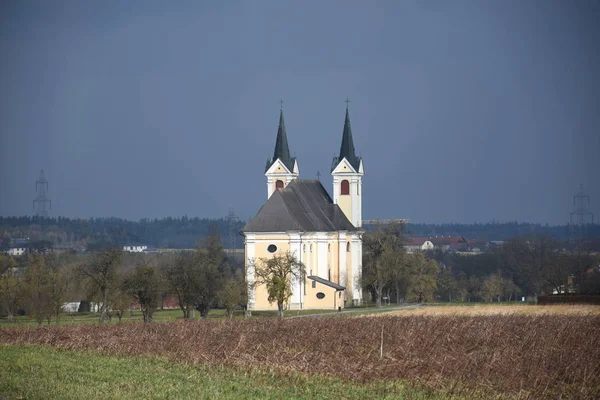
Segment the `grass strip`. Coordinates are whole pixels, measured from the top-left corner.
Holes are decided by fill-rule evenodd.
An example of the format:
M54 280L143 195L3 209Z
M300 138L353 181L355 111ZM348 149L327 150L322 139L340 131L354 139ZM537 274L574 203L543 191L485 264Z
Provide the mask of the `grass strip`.
M447 394L437 393L415 388L400 382L383 382L360 384L317 375L311 375L292 372L286 373L258 369L184 364L171 361L164 358L147 356L108 356L89 351L74 351L35 345L0 345L0 370L2 374L0 381L0 398L5 399L119 399L145 398L160 399L280 399L287 398L310 399L363 399L367 398L390 399L423 399L450 398Z

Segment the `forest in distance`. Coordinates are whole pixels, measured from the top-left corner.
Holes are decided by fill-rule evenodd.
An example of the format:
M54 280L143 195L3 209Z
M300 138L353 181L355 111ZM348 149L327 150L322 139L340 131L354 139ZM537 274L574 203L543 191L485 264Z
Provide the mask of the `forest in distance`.
M91 250L114 246L119 246L129 243L140 243L157 248L186 249L195 248L200 240L209 236L211 232L219 233L226 247L230 247L233 239L236 248L243 248L243 237L237 233L244 225L246 221L224 218L170 217L158 219L143 219L135 221L112 217L87 219L60 217L47 218L41 217L23 216L19 217L0 217L0 249L4 249L10 245L11 239L28 238L32 241L45 241L54 246L68 245L77 246ZM546 225L523 222L491 222L469 224L449 223L439 224L407 223L405 233L409 236L461 236L482 241L497 241L534 234L544 234L561 241L583 235L589 238L600 238L600 224L585 225L583 233L578 226L569 224L561 225Z

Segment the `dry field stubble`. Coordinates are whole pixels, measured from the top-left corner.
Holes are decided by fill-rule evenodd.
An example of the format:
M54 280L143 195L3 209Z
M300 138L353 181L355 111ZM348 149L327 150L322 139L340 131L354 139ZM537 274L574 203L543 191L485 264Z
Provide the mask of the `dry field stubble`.
M598 398L600 394L600 315L525 315L520 313L488 315L420 315L407 313L403 315L352 318L325 317L312 319L223 321L180 322L168 324L128 324L105 326L80 326L0 329L0 344L42 344L71 349L90 349L112 354L154 354L182 362L229 365L243 367L274 368L281 372L294 371L323 374L361 382L381 380L404 380L468 397L501 395L526 398Z
M425 306L417 308L405 309L391 312L387 315L401 315L444 316L459 315L463 316L500 315L531 315L539 316L543 315L554 316L558 315L585 316L600 316L600 306L596 305L513 305L499 304L501 305L487 304L478 304L476 305L457 305Z

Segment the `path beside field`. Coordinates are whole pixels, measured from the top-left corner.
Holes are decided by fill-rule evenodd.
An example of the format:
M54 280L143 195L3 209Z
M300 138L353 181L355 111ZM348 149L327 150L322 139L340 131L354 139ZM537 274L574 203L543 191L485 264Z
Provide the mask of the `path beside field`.
M424 304L416 303L406 303L406 304L383 307L379 309L376 308L368 309L361 308L344 310L345 311L327 313L313 314L302 315L292 316L286 317L286 319L299 318L312 318L329 317L333 317L338 315L357 314L376 314L407 309L421 308Z

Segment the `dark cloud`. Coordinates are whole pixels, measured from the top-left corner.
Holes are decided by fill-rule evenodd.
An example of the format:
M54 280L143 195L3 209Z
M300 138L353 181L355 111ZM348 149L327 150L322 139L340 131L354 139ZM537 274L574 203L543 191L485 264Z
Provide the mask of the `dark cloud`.
M231 207L244 219L254 214L266 199L264 162L272 151L277 130L279 98L283 96L287 130L292 153L298 157L302 178L314 177L319 170L328 189L331 157L339 150L344 116L344 98L349 97L355 144L365 161L364 218L402 217L429 222L465 222L499 220L522 220L555 223L566 223L578 185L583 182L592 199L591 208L600 215L600 113L600 84L599 7L597 2L528 1L402 2L247 2L233 3L99 2L6 2L0 8L0 215L30 214L38 172L43 167L49 180L54 215L144 217L176 215L224 216Z

